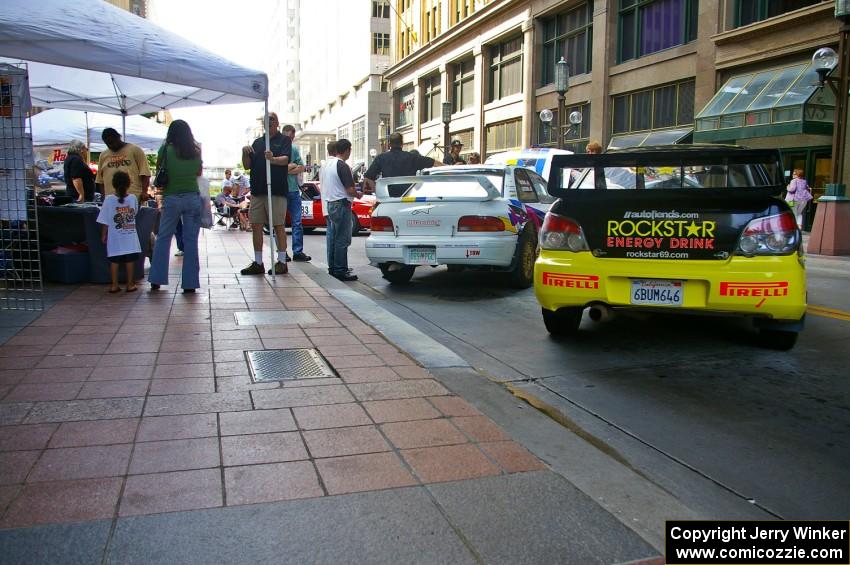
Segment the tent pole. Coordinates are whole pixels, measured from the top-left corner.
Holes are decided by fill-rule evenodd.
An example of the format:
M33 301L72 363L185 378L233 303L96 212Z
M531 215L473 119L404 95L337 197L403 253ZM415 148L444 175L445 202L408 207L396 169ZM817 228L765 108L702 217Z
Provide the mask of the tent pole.
M271 255L271 271L273 281L276 281L275 264L275 231L273 223L271 180L271 165L269 159L265 159L267 192L267 199L268 219L270 232L269 236ZM270 151L269 119L268 96L264 101L264 123L265 147L266 151Z
M125 140L126 136L126 110L122 110L122 140Z
M90 133L88 119L88 113L87 111L83 113L85 117L86 139L86 148L89 153L88 159L90 162L91 158L90 153L91 153L90 146Z

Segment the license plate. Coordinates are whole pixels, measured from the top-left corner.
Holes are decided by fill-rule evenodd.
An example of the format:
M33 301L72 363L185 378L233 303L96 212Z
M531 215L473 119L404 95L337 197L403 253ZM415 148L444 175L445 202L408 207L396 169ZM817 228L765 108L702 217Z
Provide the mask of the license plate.
M631 304L650 305L679 306L683 305L684 284L682 281L668 280L642 279L642 280L631 280Z
M313 219L313 201L309 202L302 202L302 218Z
M436 264L436 249L433 247L412 247L408 249L408 264Z

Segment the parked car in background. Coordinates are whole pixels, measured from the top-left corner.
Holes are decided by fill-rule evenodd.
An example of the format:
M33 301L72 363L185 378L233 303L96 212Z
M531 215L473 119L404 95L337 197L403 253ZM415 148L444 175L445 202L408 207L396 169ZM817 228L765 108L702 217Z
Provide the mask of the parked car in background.
M554 335L573 335L579 328L584 308L590 308L590 318L597 321L607 318L617 309L750 317L759 331L759 341L767 347L790 350L803 326L806 309L806 277L800 230L786 202L780 197L785 184L778 150L751 150L730 146L687 146L675 145L610 152L606 154L555 156L548 187L550 195L558 197L545 218L540 235L541 251L535 266L534 286L547 330ZM563 189L562 177L577 168L585 171L568 189Z
M308 181L303 183L301 190L302 212L302 225L306 234L318 228L325 228L327 224L322 208L320 183L316 181ZM364 195L361 191L354 201L352 207L354 214L352 229L353 235L370 228L371 222L372 209L376 199L374 195ZM287 213L286 226L290 226L290 219Z
M486 164L494 164L520 166L532 170L542 177L544 180L548 181L552 164L553 157L557 155L573 155L571 151L545 147L539 148L532 148L493 154L486 159Z
M375 189L378 201L371 218L371 234L366 243L366 253L372 265L380 269L385 279L393 283L407 283L419 265L447 265L451 268L468 268L507 272L515 287L526 288L533 283L533 268L538 248L538 231L545 214L554 199L546 192L546 183L539 175L522 167L506 165L463 165L426 169L418 176L379 179Z

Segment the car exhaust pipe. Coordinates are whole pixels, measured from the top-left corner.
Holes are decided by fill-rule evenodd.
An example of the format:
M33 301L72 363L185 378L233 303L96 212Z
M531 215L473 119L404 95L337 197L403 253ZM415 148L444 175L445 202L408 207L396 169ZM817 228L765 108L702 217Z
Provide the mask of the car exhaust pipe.
M589 314L590 319L595 322L606 322L612 320L615 316L614 310L605 304L595 304L590 307Z

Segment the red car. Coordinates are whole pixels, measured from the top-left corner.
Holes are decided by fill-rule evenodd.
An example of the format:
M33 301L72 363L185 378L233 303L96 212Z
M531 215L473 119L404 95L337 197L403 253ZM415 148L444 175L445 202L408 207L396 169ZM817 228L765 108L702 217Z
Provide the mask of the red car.
M315 181L303 182L301 189L302 209L302 225L305 233L311 232L317 228L326 228L326 221L322 209L322 204L320 194L320 183ZM360 230L370 229L372 209L377 197L373 195L364 195L358 190L359 196L354 200L353 205L354 216L352 224L353 234L357 234ZM286 226L290 225L289 215L287 215Z

